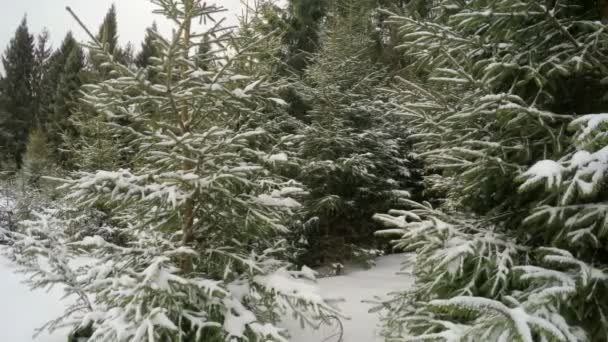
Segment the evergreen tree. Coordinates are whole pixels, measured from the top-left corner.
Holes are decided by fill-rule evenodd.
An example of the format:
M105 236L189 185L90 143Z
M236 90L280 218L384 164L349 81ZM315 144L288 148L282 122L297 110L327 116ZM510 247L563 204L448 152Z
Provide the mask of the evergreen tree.
M129 45L126 49L122 49L119 45L118 38L118 27L116 7L112 4L105 16L103 21L99 28L97 36L95 38L105 49L101 52L95 49L89 50L89 55L94 73L93 77L100 80L104 80L110 77L110 70L104 66L102 61L104 60L102 53L109 53L120 63L127 65L132 61L132 49Z
M70 111L69 104L74 101L81 85L80 74L84 67L84 56L83 51L80 47L76 46L68 54L59 80L55 94L55 100L53 106L53 111L55 115L55 124L65 124L65 122L69 116Z
M4 94L4 78L0 73L0 149L6 153L7 155L0 159L0 163L3 164L9 161L5 160L10 157L8 144L13 136L9 126L10 114L8 111L8 100Z
M300 72L304 70L308 64L309 53L315 52L319 46L319 34L321 24L327 12L327 1L323 0L289 0L287 12L283 16L284 25L280 25L285 29L284 37L285 51L284 60L289 67Z
M60 81L61 74L62 74L65 67L66 62L69 56L73 51L77 49L81 49L78 43L74 38L72 32L68 32L62 41L61 45L58 49L54 51L50 58L48 67L47 78L49 82L53 88L52 94L55 95L57 85ZM52 106L53 108L52 102L49 110L52 114L53 111Z
M408 130L399 117L389 113L392 106L390 99L382 88L388 85L388 71L379 64L373 64L369 49L373 44L368 33L367 17L361 13L369 14L372 10L355 1L343 1L340 7L334 7L329 14L323 30L320 50L314 54L301 82L296 83L295 88L300 96L311 106L306 116L310 125L302 131L303 139L299 156L303 161L300 179L310 193L305 206L306 218L304 230L306 254L305 261L319 263L352 258L356 252L352 244L362 244L371 247L373 232L380 227L371 220L375 212L388 210L401 195L410 192L415 195L418 190L413 163L406 140Z
M147 29L146 35L142 44L140 52L136 55L135 63L137 67L144 68L152 64L150 59L154 57L158 57L158 52L155 46L155 36L158 35L158 31L156 23L153 23L151 27Z
M66 163L67 155L63 152L64 135L75 134L71 122L71 115L74 110L76 98L84 76L85 59L83 50L73 36L71 32L68 32L62 42L61 46L53 53L49 59L48 66L46 73L45 82L48 89L50 98L47 104L43 110L47 119L44 123L49 143L53 151L54 159L61 163Z
M100 27L96 38L99 42L103 44L104 50L113 55L118 47L118 28L116 8L114 4L112 4L105 16L103 21Z
M64 151L63 147L66 137L73 136L76 132L72 122L72 115L76 108L78 95L82 82L82 72L85 66L85 58L82 49L77 45L69 54L65 62L63 71L60 77L55 93L55 99L53 105L53 116L54 120L50 123L54 133L52 142L58 152L58 160L65 163L69 157Z
M602 153L603 116L585 115L569 124L576 132L573 146L565 128L575 115L607 111L608 103L601 95L608 91L601 81L608 73L606 55L608 38L593 2L563 1L546 2L480 1L463 2L443 0L434 2L430 11L423 7L412 7L405 16L392 16L389 20L399 25L402 36L401 46L410 61L408 79L401 79L401 114L409 118L415 132L416 146L435 175L427 178L429 185L448 196L440 209L410 201L411 210L376 215L377 219L402 235L397 246L417 253L414 269L418 281L415 287L396 296L386 304L392 313L386 318L386 339L481 341L599 341L607 338L608 328L605 318L608 278L606 258L605 219L601 180L605 169Z
M105 129L105 118L90 107L85 103L80 103L79 108L75 109L70 120L75 123L73 134L64 137L65 149L70 151L71 163L85 170L93 170L113 168L120 166L126 167L131 162L130 158L137 153L131 147L130 136ZM124 49L118 45L118 28L116 8L113 4L106 14L97 34L94 38L96 44L102 45L104 49L89 48L89 58L91 66L86 74L81 77L85 83L99 83L117 76L113 69L109 67L107 55L112 56L113 61L120 63L126 67L130 67L133 60L133 52L130 44ZM123 116L121 124L128 125L132 123L127 121L131 119Z
M374 47L377 60L388 64L393 67L399 67L400 58L394 50L397 38L397 30L393 30L390 25L385 25L386 15L374 11L378 7L394 10L403 10L406 6L407 1L401 0L361 0L354 3L350 0L290 0L285 11L268 4L268 9L273 8L266 13L266 20L268 25L280 30L283 34L284 48L282 52L283 61L289 67L286 71L293 71L302 72L309 64L310 54L317 52L321 45L321 33L328 16L348 16L358 18L357 29L372 29L367 32L368 38L373 38L374 42L367 49ZM411 3L420 3L420 1L411 1Z
M47 78L50 65L50 58L52 54L52 50L49 44L50 33L45 29L38 37L34 54L34 66L32 80L32 97L34 101L32 105L35 124L39 126L44 124L48 118L45 116L46 109L50 104L51 100L52 85Z
M141 45L141 49L134 59L135 66L141 68L145 68L150 78L152 79L157 75L159 71L155 70L155 66L158 62L158 58L160 57L158 49L156 45L156 41L158 38L158 29L155 21L150 28L147 29L144 41Z
M292 47L299 50L307 52L312 52L316 49L318 41L318 26L325 16L327 9L325 1L311 1L291 0L289 3L289 9L292 19L293 36L288 39Z
M16 31L15 35L11 40L2 58L4 69L6 74L2 83L2 95L5 99L5 110L8 114L8 118L5 123L6 127L5 130L12 132L7 140L3 141L5 156L11 156L19 168L21 162L21 158L25 148L29 132L34 123L33 106L33 77L35 61L34 50L34 39L28 30L26 18L24 18Z
M266 114L258 109L275 102L264 95L273 92L273 85L253 76L235 73L233 66L242 58L252 58L253 46L231 46L232 55L218 53L214 48L240 41L217 27L193 36L191 24L196 19L210 19L220 9L192 0L158 0L159 12L176 22L178 35L158 41L163 70L154 80L113 60L112 55L99 44L96 52L118 78L83 86L82 103L103 118L103 129L114 135L130 135L136 156L128 169L112 169L76 172L62 185L69 199L83 208L101 204L112 209L107 227L123 236L123 242L108 241L99 235L76 238L68 233L82 218L69 209L41 212L36 219L24 222L14 246L25 256L21 260L31 273L34 286L65 284L66 293L76 295L78 302L60 319L49 324L50 330L65 323L75 325L78 337L89 331L91 340L104 341L285 341L286 337L275 324L285 312L291 312L306 322L313 322L313 317L336 313L311 286L297 281L297 277L311 277L311 270L293 271L284 259L286 253L280 235L285 233L285 223L298 202L288 196L298 184L272 172L266 165L271 155L275 138L254 124L266 121ZM205 39L214 49L201 56L193 56L194 48ZM78 255L90 257L91 263L82 268L69 261ZM194 60L208 59L208 71L197 67ZM41 268L35 262L41 256L48 258L50 264Z

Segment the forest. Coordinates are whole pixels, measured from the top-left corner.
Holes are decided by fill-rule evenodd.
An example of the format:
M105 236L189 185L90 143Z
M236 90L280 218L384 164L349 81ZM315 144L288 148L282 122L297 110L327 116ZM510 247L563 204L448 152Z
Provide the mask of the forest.
M349 315L313 287L321 269L339 276L346 264L369 268L380 255L400 253L415 280L388 294L370 312L379 316L381 341L608 342L608 0L353 0L248 0L236 26L226 24L222 1L152 0L158 15L174 25L168 35L151 22L142 43L122 44L116 6L110 7L100 27L90 27L68 6L74 32L85 32L89 39L80 42L69 32L56 49L51 47L49 31L32 32L25 16L0 57L0 198L14 203L10 210L0 209L0 252L23 272L31 289L60 287L69 301L63 314L46 323L41 330L69 329L68 342L222 342L287 342L294 338L279 323L288 315L308 329L317 329L330 319L345 320Z

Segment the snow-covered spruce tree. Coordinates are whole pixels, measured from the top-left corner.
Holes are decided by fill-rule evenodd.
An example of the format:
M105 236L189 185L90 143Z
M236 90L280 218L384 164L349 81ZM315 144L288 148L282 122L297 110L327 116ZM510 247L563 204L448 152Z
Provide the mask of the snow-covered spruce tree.
M414 187L409 150L406 140L408 130L398 116L392 116L390 98L380 89L388 84L388 71L372 61L371 50L373 43L369 34L369 9L357 1L334 2L321 34L322 47L313 56L301 80L294 85L298 93L310 106L307 116L308 126L304 131L300 155L304 162L300 178L310 192L305 207L307 219L305 226L306 247L309 251L308 262L321 263L352 257L352 243L370 243L374 231L379 228L372 218L374 213L387 210L394 204L394 200Z
M376 219L395 229L384 232L400 234L396 247L417 253L414 269L418 284L386 303L389 313L385 319L387 340L446 341L598 341L607 339L606 303L608 279L604 230L605 214L602 196L604 169L601 149L605 146L601 115L582 116L569 124L577 131L572 146L566 126L576 115L605 111L608 107L603 95L606 89L601 80L607 76L606 61L607 35L593 2L563 1L536 2L478 1L462 2L445 0L433 2L427 9L390 18L402 34L402 48L411 62L407 79L400 79L401 114L409 118L415 129L416 147L436 175L426 178L434 187L449 196L441 209L404 200L413 209L376 215Z
M475 1L465 5L452 1L437 1L429 12L412 12L406 17L392 17L402 32L402 43L400 47L411 61L408 77L400 94L403 100L402 114L408 117L419 133L417 146L432 162L432 168L445 170L444 175L457 175L450 183L451 198L485 213L519 200L513 180L520 172L537 160L560 155L564 149L563 127L569 118L566 114L594 112L606 104L601 98L606 87L599 84L605 69L602 64L604 39L602 27L592 20L598 17L593 6L578 6L576 1L559 1L554 8L546 8L539 2L520 2L500 1L490 4Z
M105 169L125 168L132 162L131 158L136 155L133 144L129 144L132 138L123 131L107 130L108 119L104 115L100 115L90 103L85 101L78 101L74 106L72 115L69 119L69 124L73 127L73 132L67 131L61 137L62 153L68 156L66 165L68 169L74 169L90 171Z
M130 144L130 137L120 132L105 130L105 117L97 113L93 107L84 102L72 101L70 108L64 115L69 114L61 133L61 151L64 155L65 166L70 169L78 169L93 170L125 167L132 162L131 157L137 153ZM113 70L108 63L108 53L113 62L120 63L125 67L136 68L131 63L130 46L123 47L119 46L118 37L118 26L116 8L113 4L107 12L95 38L99 46L90 46L86 48L87 55L86 66L79 74L77 83L73 82L71 92L77 94L82 83L100 83L109 79L121 76ZM120 121L121 125L132 125L128 117L122 117ZM76 64L67 62L66 67L74 68ZM147 77L150 82L159 83L152 79L152 75L148 74Z
M273 86L263 89L258 89L258 93L270 100L262 107L257 108L265 115L265 121L251 120L244 124L253 127L260 127L278 138L273 145L271 153L267 161L267 167L288 178L296 179L300 173L301 166L304 162L299 155L300 147L303 140L302 131L306 128L306 124L289 113L289 104L282 98L286 88L290 87L289 81L282 75L280 55L279 51L283 48L281 41L281 32L269 22L275 14L275 5L270 1L263 0L250 3L248 9L240 19L238 42L240 46L251 46L247 54L247 58L242 58L234 63L234 68L236 72L261 78ZM259 36L265 36L264 42L257 42Z
M130 134L136 153L129 169L82 171L65 180L62 189L69 194L65 197L85 209L101 203L112 209L107 225L122 235L122 242L109 241L98 235L78 239L66 233L60 216L41 214L39 220L25 223L22 238L16 243L25 254L38 254L48 258L49 266L33 274L34 285L64 284L67 292L77 294L77 303L69 308L65 316L49 324L49 330L65 325L75 326L76 333L91 332L90 341L287 341L287 336L274 324L283 313L294 314L305 322L327 314L336 314L311 285L299 282L297 277L310 277L312 272L291 271L288 263L281 261L284 244L276 237L285 232L284 221L298 204L288 194L299 190L296 183L274 175L265 167L274 138L263 130L244 123L266 120L260 108L274 101L258 95L273 85L233 71L233 65L241 58L247 58L250 46L231 45L228 55L216 50L233 41L231 33L214 24L213 15L221 9L191 0L155 0L158 11L177 24L171 39L155 36L161 57L152 59L156 83L150 81L145 70L134 71L115 62L109 53L102 64L111 70L113 77L100 83L84 86L82 101L108 119L103 128L117 134ZM201 40L213 49L202 55L193 54ZM200 18L210 25L197 32L192 23ZM198 66L201 59L207 61L205 71ZM104 48L94 41L101 57ZM123 126L120 122L130 122L133 126Z

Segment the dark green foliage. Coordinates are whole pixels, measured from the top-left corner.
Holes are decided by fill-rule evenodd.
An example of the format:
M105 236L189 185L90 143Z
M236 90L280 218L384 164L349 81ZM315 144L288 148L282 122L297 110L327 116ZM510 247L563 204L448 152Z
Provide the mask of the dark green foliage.
M309 126L303 131L304 137L300 153L303 163L300 179L310 192L306 202L306 217L303 229L307 244L304 261L313 264L352 258L356 249L353 244L362 244L372 248L373 234L379 226L371 219L375 213L384 211L395 205L398 198L420 192L415 169L407 140L408 129L400 117L393 115L394 108L389 95L381 89L389 85L389 71L381 65L373 63L369 48L373 44L369 36L366 15L372 10L359 3L351 1L333 9L324 27L321 49L313 57L303 76L303 81L295 84L294 90L287 93L286 98L294 99L290 111L298 117L304 117Z
M2 83L2 95L5 105L4 109L8 116L4 124L6 130L10 131L10 135L0 143L3 147L4 155L11 156L19 167L30 128L34 125L33 102L33 78L35 62L34 49L34 38L29 32L26 19L24 18L1 59L6 73Z
M33 37L27 32L27 26L24 19L6 52L3 61L7 74L2 83L2 92L0 122L3 122L2 146L8 152L4 155L11 155L19 168L28 137L33 128L39 128L45 130L53 160L65 159L64 155L59 153L62 143L62 136L69 128L69 117L81 83L81 73L84 68L84 53L71 34L67 34L59 49L53 52L49 46L49 34L46 30L39 36L35 45Z
M156 47L154 42L155 38L154 33L158 32L156 23L152 23L154 24L147 30L146 35L142 44L140 52L137 55L135 59L135 63L139 68L144 68L152 64L150 60L153 57L159 57L159 53Z
M80 342L84 339L86 340L92 336L94 332L93 326L94 325L90 324L86 327L77 329L69 334L67 342Z
M97 38L104 47L104 49L112 54L115 52L118 46L118 28L116 8L114 4L112 4L108 11L98 32Z
M0 164L10 163L13 162L6 159L10 159L11 156L9 152L9 143L13 138L13 132L10 127L9 123L11 119L11 115L8 111L7 104L8 106L8 99L4 96L3 92L3 88L4 78L0 74L0 150L3 151L3 156L0 160Z
M290 115L307 124L311 124L311 120L307 113L313 108L310 104L305 101L295 88L290 86L285 88L281 93L282 98L289 104L288 111Z
M320 26L327 12L327 0L289 0L288 11L284 17L285 24L284 41L286 46L285 61L291 68L297 71L301 71L305 69L308 64L309 53L315 52L319 46L319 36Z
M108 52L116 61L128 66L133 60L133 50L131 45L127 45L125 48L119 47L118 36L118 26L116 8L113 4L106 14L97 34L96 39L103 47L105 52ZM109 68L102 65L106 60L100 51L92 50L89 51L89 56L93 69L93 77L101 81L111 77Z
M366 31L367 38L374 38L366 48L374 57L376 61L389 65L392 69L399 70L401 58L394 49L397 41L397 32L389 25L385 24L386 15L377 12L377 7L397 11L403 10L410 2L403 0L361 0L357 1L347 0L290 0L285 12L276 8L273 15L268 15L266 19L269 27L279 29L283 36L284 49L282 58L288 67L287 70L301 73L309 64L311 56L321 47L321 33L326 25L337 18L356 18L358 22L350 28L359 31Z
M62 136L70 131L69 119L81 84L81 80L85 62L84 52L73 37L71 32L68 32L60 47L52 53L45 64L40 86L43 99L39 100L40 124L47 131L48 139L52 152L54 161L65 163L66 159L65 153L60 152L62 145Z
M65 163L69 157L62 150L62 146L66 135L72 135L76 133L71 123L71 118L72 114L75 109L79 90L82 84L82 71L84 68L84 57L83 50L77 45L69 54L65 62L63 72L59 80L55 94L55 100L52 108L54 120L48 123L53 130L52 142L56 148L58 161Z
M64 38L59 48L53 52L50 58L49 65L46 78L50 84L54 87L52 92L54 96L57 85L59 82L67 61L70 55L74 50L81 49L78 43L74 38L72 33L68 32ZM53 101L48 109L52 113ZM80 54L83 54L82 50Z
M48 78L48 70L50 66L50 58L52 54L52 51L49 45L50 34L45 29L38 37L36 47L34 53L34 67L32 75L32 87L33 108L34 121L38 127L48 120L44 109L49 105L52 95L52 84Z
M63 67L63 71L59 80L55 94L55 102L53 107L53 111L56 119L56 123L60 124L58 120L66 121L69 116L70 111L69 106L70 102L75 101L78 90L81 85L80 73L84 67L84 55L82 49L77 46L68 54Z

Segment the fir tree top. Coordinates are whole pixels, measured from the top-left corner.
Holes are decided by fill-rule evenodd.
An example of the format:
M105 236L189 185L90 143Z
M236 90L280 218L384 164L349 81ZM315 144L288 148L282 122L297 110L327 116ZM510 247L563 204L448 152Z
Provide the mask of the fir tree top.
M114 53L114 52L118 45L118 28L116 8L114 4L112 4L104 18L103 22L100 27L98 32L97 39L104 44L107 44L107 48L110 53Z
M14 36L11 40L2 58L2 62L5 70L4 94L9 96L14 106L25 106L30 103L32 94L32 74L34 66L34 37L29 32L26 16L17 29Z

